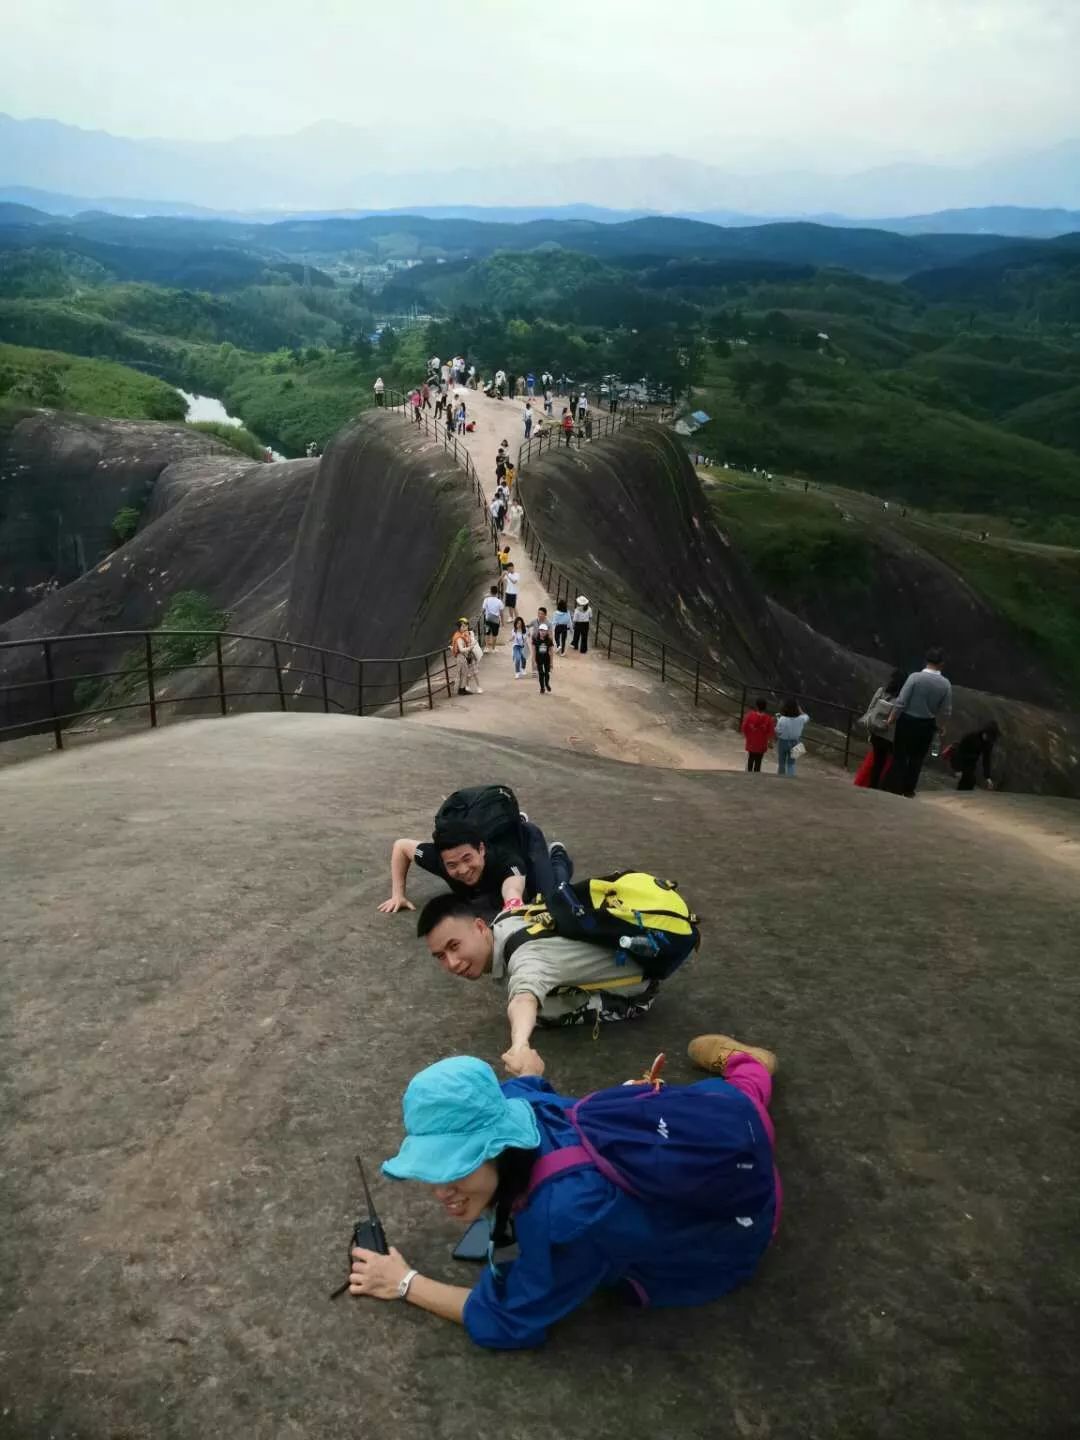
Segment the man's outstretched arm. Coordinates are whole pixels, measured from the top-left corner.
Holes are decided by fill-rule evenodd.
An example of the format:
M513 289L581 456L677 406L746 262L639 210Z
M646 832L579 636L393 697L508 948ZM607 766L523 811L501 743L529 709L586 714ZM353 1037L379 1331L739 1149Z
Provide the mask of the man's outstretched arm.
M403 909L414 910L415 906L406 898L406 882L409 869L415 857L418 841L403 838L395 841L392 849L391 864L391 896L379 905L379 911L386 914L392 914Z
M513 997L508 1004L507 1011L511 1034L509 1048L501 1057L508 1073L513 1076L544 1074L544 1061L530 1045L531 1036L536 1026L540 1003L532 992L522 991Z

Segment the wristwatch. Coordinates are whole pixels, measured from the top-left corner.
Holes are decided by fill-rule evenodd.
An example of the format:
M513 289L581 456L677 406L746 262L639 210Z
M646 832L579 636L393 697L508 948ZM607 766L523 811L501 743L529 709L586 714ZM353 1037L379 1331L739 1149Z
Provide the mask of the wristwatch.
M406 1300L412 1281L417 1277L418 1271L410 1268L402 1278L397 1288L397 1298L401 1300Z

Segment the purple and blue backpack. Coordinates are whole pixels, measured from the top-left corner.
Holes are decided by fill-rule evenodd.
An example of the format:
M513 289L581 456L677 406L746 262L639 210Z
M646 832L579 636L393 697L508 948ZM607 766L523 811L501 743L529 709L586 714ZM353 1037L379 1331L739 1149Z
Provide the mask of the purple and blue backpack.
M580 1142L543 1155L533 1167L525 1201L545 1182L569 1170L592 1165L614 1184L647 1204L671 1208L686 1215L723 1221L761 1213L776 1195L772 1146L756 1107L744 1093L732 1086L709 1084L663 1087L649 1082L597 1091L581 1099L567 1113Z

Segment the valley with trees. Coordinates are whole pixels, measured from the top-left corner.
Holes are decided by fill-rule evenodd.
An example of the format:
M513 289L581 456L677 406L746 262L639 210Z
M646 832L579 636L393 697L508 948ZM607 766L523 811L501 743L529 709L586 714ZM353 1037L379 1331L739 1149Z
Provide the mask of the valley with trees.
M951 519L910 529L911 545L938 556L1057 671L1069 694L1077 694L1080 605L1075 547L1080 540L1080 236L1024 241L981 235L907 235L797 223L726 229L698 222L655 218L616 224L547 220L518 224L402 216L256 224L93 214L63 219L0 205L0 412L40 406L131 419L183 421L186 406L176 387L217 397L245 427L202 427L253 459L268 445L297 456L314 440L320 448L371 399L376 375L390 388L415 383L429 354L466 353L481 375L546 369L605 400L628 385L709 417L685 442L712 462L708 473L773 471L795 489L781 494L748 482L713 493L717 512L765 585L799 614L811 615L810 591L852 597L878 561L864 525L845 518L844 503L814 504L821 487L835 487ZM1063 548L1055 557L1012 556L951 534L949 527ZM816 487L808 509L800 508L799 484Z

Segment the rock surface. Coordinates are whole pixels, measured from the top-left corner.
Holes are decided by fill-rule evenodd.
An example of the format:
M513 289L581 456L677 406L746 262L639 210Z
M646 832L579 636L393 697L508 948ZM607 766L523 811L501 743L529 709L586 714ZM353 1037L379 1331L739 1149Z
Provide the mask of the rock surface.
M605 607L689 654L710 658L749 690L760 689L775 702L787 691L800 694L814 719L843 733L851 710L858 716L891 667L836 643L767 598L714 519L695 470L675 438L653 426L640 425L575 450L554 448L524 468L520 484L531 519L558 568L582 586L602 615ZM995 718L1004 732L999 755L1012 789L1080 797L1080 718L1074 712L1042 708L956 685L950 732L954 738ZM865 738L855 727L857 750Z
M48 584L67 585L108 556L115 546L111 522L123 506L143 507L165 467L183 458L236 455L226 445L210 436L177 425L111 419L43 410L7 413L0 425L0 623L36 604Z
M4 898L5 1113L0 1256L5 1436L470 1440L504 1431L518 1440L713 1437L1047 1440L1073 1434L1078 1394L1072 1315L1078 1287L1075 1019L1076 809L1070 803L981 794L907 803L812 776L672 773L393 721L267 714L185 724L0 770L0 885ZM717 1304L679 1312L630 1310L602 1295L554 1329L546 1349L514 1356L479 1352L460 1329L406 1306L326 1297L343 1276L347 1241L360 1206L353 1153L364 1152L388 1237L425 1275L469 1286L477 1271L449 1258L457 1234L423 1187L384 1181L376 1168L401 1139L400 1096L413 1071L451 1052L499 1062L507 1026L498 988L444 976L416 940L412 916L382 917L392 839L424 832L440 799L458 776L511 783L530 813L571 848L582 876L638 864L679 881L705 920L703 946L639 1023L555 1032L539 1040L553 1084L574 1095L636 1075L663 1048L671 1082L696 1079L684 1056L690 1036L714 1028L775 1048L781 1059L773 1106L786 1201L779 1236L754 1281ZM1059 836L1038 849L1000 828L1040 819ZM777 840L796 835L796 860L777 864ZM438 890L429 876L413 875L415 900Z
M473 614L492 564L486 525L461 467L391 414L367 414L338 435L322 459L257 464L229 452L173 462L160 473L143 525L133 539L83 576L0 628L0 641L85 633L91 638L55 648L56 701L63 714L75 708L76 677L116 667L136 643L94 632L154 627L175 592L197 589L230 614L228 629L278 639L288 689L321 704L318 679L298 673L318 663L301 645L314 644L360 656L393 657L442 648L463 608ZM49 708L41 649L0 650L0 686L37 682L0 698L0 726L43 718ZM274 703L276 686L269 646L237 640L226 642L227 686L237 705ZM158 688L159 699L182 698L187 715L216 710L216 678L193 672L175 676ZM389 702L397 692L397 665L372 664L365 673L365 707ZM331 702L350 711L357 703L355 666L329 661ZM414 682L423 667L405 665L402 680Z

